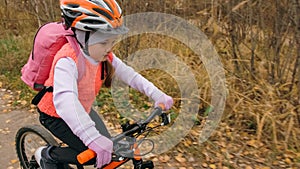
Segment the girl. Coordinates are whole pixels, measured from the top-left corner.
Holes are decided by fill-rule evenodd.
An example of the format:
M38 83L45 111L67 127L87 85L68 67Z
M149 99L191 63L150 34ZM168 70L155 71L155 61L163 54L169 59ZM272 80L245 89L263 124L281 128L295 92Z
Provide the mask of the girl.
M116 56L111 51L114 44L119 35L127 33L128 29L123 24L121 14L121 10L118 4L115 0L60 0L60 6L62 11L62 15L66 29L72 29L77 43L80 47L80 54L76 56L76 53L69 43L65 44L55 56L49 77L44 86L53 86L53 92L47 92L43 97L37 106L40 114L40 122L44 126L55 136L68 145L68 147L53 147L55 146L41 147L36 151L35 156L42 169L50 169L63 168L63 164L70 163L79 165L76 156L81 152L89 148L96 152L97 157L87 163L91 164L96 162L98 169L110 162L113 149L113 142L109 139L110 135L100 117L91 108L96 96L100 89L102 82L105 86L110 87L113 75L115 75L129 85L143 93L155 101L155 105L162 104L168 109L173 105L173 99L161 91L150 82L144 78L130 67L126 65Z

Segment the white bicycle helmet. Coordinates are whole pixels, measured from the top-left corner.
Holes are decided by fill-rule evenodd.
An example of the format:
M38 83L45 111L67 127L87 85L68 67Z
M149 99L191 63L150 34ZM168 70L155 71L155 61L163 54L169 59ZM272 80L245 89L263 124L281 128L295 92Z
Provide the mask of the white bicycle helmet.
M121 8L115 0L60 0L60 6L66 27L68 28L72 27L84 31L99 31L111 33L116 34L123 34L128 32L128 29L123 25L122 12Z

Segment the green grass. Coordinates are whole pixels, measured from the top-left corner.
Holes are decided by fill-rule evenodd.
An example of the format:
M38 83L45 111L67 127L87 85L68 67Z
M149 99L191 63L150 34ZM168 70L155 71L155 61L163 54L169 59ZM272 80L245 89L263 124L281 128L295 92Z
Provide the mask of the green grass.
M26 62L29 56L30 51L32 42L30 42L34 34L30 32L28 35L20 36L16 36L12 34L8 34L0 39L0 80L4 88L14 91L20 91L18 97L22 100L29 100L32 96L34 92L25 84L24 84L20 78L21 76L21 68Z

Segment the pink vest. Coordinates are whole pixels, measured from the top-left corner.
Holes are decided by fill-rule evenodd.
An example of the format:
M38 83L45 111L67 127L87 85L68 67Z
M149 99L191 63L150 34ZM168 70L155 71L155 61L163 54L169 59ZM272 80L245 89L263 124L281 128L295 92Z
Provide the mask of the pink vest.
M95 65L91 64L86 58L81 60L85 62L84 67L84 71L82 77L78 78L77 84L78 88L78 98L80 102L84 108L86 112L90 112L92 105L102 85L101 74L101 64ZM81 72L79 74L80 69L78 68L79 62L75 52L69 43L67 43L61 48L55 56L52 65L49 76L45 83L45 86L53 86L54 80L54 69L56 64L58 60L65 57L69 57L73 59L76 63L78 71L78 77ZM55 107L53 101L53 92L47 92L43 97L39 103L38 108L43 112L51 116L56 117L60 117L56 112ZM112 54L109 55L109 60L112 61ZM68 83L70 82L65 82Z

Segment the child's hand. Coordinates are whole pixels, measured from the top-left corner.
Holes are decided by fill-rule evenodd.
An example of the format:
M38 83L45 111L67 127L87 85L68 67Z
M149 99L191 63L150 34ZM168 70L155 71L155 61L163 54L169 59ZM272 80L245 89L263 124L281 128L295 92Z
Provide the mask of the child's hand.
M173 101L172 97L169 96L165 94L164 94L161 96L156 100L155 101L155 107L157 107L160 105L158 104L163 104L165 106L165 110L169 110L172 106L173 105Z
M97 155L96 160L96 166L97 168L101 168L104 165L110 163L113 149L113 143L111 140L104 136L101 136L90 143L88 147L94 151Z

